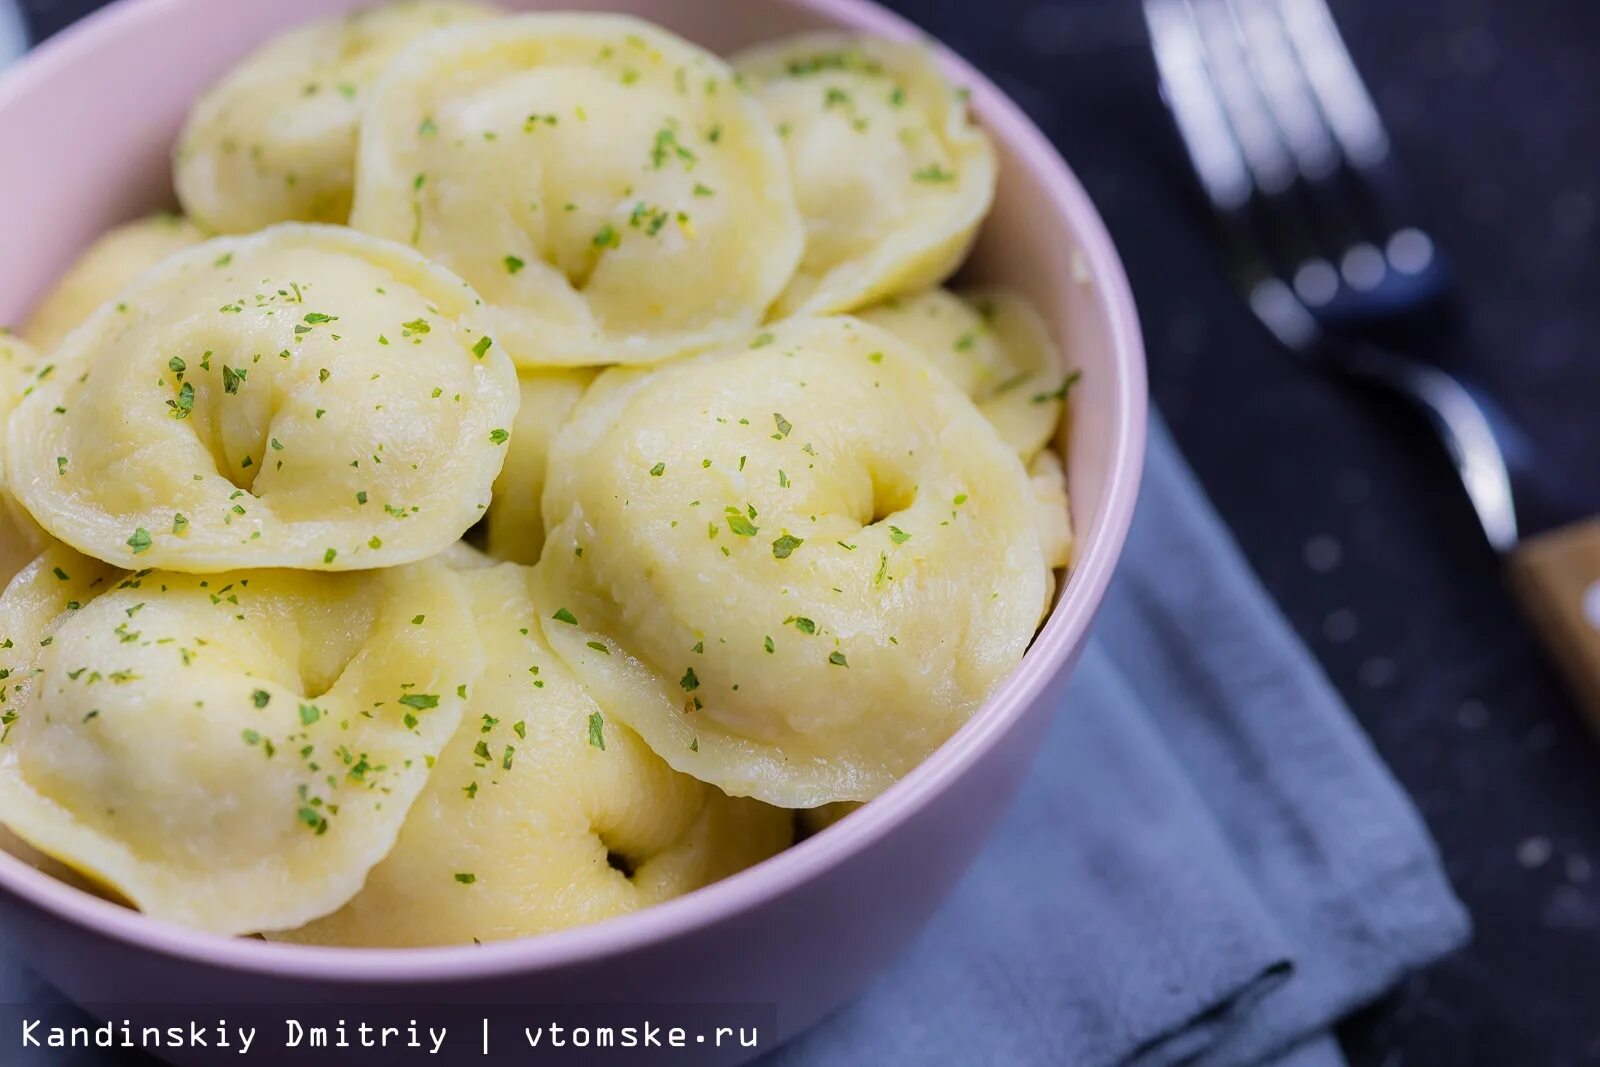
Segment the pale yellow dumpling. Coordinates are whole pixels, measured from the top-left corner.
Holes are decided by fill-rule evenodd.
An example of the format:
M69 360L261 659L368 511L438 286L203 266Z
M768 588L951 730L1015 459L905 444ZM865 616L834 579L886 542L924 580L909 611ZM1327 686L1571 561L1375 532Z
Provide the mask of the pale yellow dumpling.
M544 541L544 526L540 506L550 448L596 372L592 368L521 370L518 376L521 399L504 467L495 483L486 522L487 530L486 549L493 558L532 565L538 561Z
M39 553L51 539L17 501L0 475L0 583L7 582ZM0 329L0 427L24 395L33 388L41 374L48 378L53 372L32 346L7 330Z
M5 729L0 739L0 820L33 847L105 884L151 915L217 933L236 934L294 926L335 910L359 890L369 869L387 854L436 757L460 724L463 704L484 665L472 619L453 572L436 562L342 576L278 571L199 576L157 571L124 572L56 546L25 569L0 598L0 666L12 680L0 699Z
M1071 563L1074 544L1064 469L1059 456L1054 452L1047 450L1038 454L1029 464L1030 483L1034 489L1042 547L1048 564L1052 569L1065 568Z
M921 44L820 32L759 46L735 57L732 64L761 101L783 137L806 230L805 252L798 272L779 301L780 314L850 311L899 293L913 292L942 282L963 259L992 200L996 178L996 156L985 134L970 118L963 94L946 80L928 49Z
M959 293L936 289L911 296L894 298L860 313L862 318L895 333L929 358L967 394L1026 463L1054 437L1073 376L1066 370L1042 320L1023 298L1006 290L990 289Z
M346 222L352 197L358 126L371 86L395 55L421 36L444 27L493 17L497 12L487 5L459 0L424 0L386 5L301 26L270 41L243 60L196 102L174 153L174 181L185 211L213 232L246 232L284 221Z
M4 488L0 486L0 584L7 583L38 555L48 541L47 536ZM31 386L42 365L36 349L9 331L0 329L0 423L7 416L24 391ZM67 871L0 826L0 848L31 865L61 878Z
M787 320L736 349L645 370L609 370L591 386L552 452L544 501L548 538L539 571L547 637L602 704L634 728L673 766L733 793L793 808L874 797L949 737L1018 662L1034 631L1048 578L1028 475L1013 451L941 372L886 331L843 317Z
M782 146L760 109L717 57L644 21L613 14L530 14L432 36L398 57L375 91L362 126L353 226L413 245L466 278L494 309L502 338L521 367L651 361L728 341L753 327L788 281L801 254L802 230Z
M46 353L54 350L70 330L85 320L94 309L112 298L138 275L171 254L205 239L205 234L186 219L172 215L154 215L109 230L86 249L36 307L24 332L30 342Z
M552 652L542 635L524 567L506 564L463 573L488 661L462 722L409 816L392 853L370 873L365 888L339 912L305 927L273 936L306 943L371 946L456 944L529 936L605 919L669 899L741 870L783 849L793 839L790 813L749 800L732 798L668 767L630 730L606 715Z
M57 370L36 384L9 420L6 473L16 497L53 536L100 559L128 566L158 566L196 572L283 566L339 570L406 563L441 551L481 517L504 458L518 401L514 367L490 332L481 302L465 283L407 248L341 227L283 224L245 238L218 238L169 257L96 311L53 356Z

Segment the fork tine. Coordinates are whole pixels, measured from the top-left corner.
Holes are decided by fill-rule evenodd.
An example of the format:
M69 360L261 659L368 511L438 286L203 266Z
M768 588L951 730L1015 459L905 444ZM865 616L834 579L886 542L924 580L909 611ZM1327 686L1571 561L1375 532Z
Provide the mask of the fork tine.
M1215 70L1191 0L1143 0L1143 7L1164 95L1195 171L1216 212L1236 280L1257 316L1290 350L1303 350L1318 335L1318 326L1275 271L1253 230L1252 207L1258 200L1254 174L1237 135L1237 128L1216 83Z
M1165 98L1191 162L1209 199L1219 212L1232 213L1244 209L1253 193L1250 172L1206 67L1200 33L1186 0L1144 0L1143 9Z
M1282 21L1319 105L1349 161L1358 168L1370 168L1383 162L1389 156L1389 138L1371 97L1358 72L1324 0L1277 0Z
M1359 289L1377 282L1387 266L1402 275L1418 276L1433 272L1436 286L1441 263L1430 237L1413 223L1414 213L1410 191L1391 156L1389 135L1324 0L1251 0L1274 5L1312 96L1351 168L1363 180L1362 207L1372 238L1355 243L1343 256L1340 266L1347 282Z
M1340 152L1278 11L1271 0L1231 0L1230 6L1247 48L1247 53L1268 108L1298 166L1301 175L1312 182L1329 177L1339 166Z
M1293 224L1279 223L1279 227L1310 239L1292 250L1293 260L1284 264L1301 299L1314 306L1322 306L1337 295L1342 274L1351 285L1373 279L1372 260L1377 259L1376 277L1382 275L1382 256L1368 238L1371 214L1362 196L1354 196L1338 172L1344 156L1289 37L1275 0L1210 0L1228 11L1244 51L1235 61L1246 68L1281 141L1294 162L1300 184L1292 208L1296 218Z
M1198 30L1206 66L1230 124L1260 192L1272 197L1286 192L1294 182L1298 170L1256 81L1246 45L1227 0L1187 0Z

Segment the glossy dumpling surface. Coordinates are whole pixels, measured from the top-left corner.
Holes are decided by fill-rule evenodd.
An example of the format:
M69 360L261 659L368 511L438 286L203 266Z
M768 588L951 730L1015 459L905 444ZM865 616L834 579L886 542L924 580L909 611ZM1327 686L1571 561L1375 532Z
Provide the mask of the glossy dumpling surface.
M631 730L607 716L551 651L541 632L525 569L513 563L464 573L488 662L463 721L410 814L392 853L372 871L363 890L337 913L279 938L308 943L383 946L450 944L527 936L608 918L682 894L755 863L788 845L793 831L789 813L749 800L731 798L665 765Z
M49 542L49 538L11 493L0 475L0 583L6 582L32 560ZM54 371L45 369L50 366L30 344L8 331L0 330L0 427L23 396L34 387L41 374L47 377Z
M498 327L519 365L648 362L724 341L755 325L790 277L801 250L801 228L782 148L758 106L739 89L720 59L646 22L615 15L531 14L433 36L401 55L377 88L363 125L353 226L413 245L468 279L497 311Z
M24 332L29 340L45 353L54 350L71 329L83 322L96 307L109 300L138 275L172 253L202 241L206 235L185 218L172 215L154 215L119 226L101 236L84 251L35 309Z
M504 456L518 400L513 366L489 334L476 296L462 281L403 247L338 227L285 224L248 237L216 239L168 258L95 313L52 358L58 367L24 399L10 420L6 463L12 491L51 534L82 551L113 563L201 571L277 566L347 569L404 563L442 550L481 516Z
M1028 470L1036 501L1041 543L1047 563L1052 569L1066 568L1071 563L1074 546L1074 538L1064 469L1060 459L1054 452L1047 450L1041 452L1030 462Z
M1056 432L1071 378L1037 313L1020 296L1002 289L978 290L957 294L941 288L910 296L894 298L861 313L861 317L898 335L928 357L968 395L1025 462L1038 453Z
M970 120L963 95L946 80L926 48L918 44L826 33L795 37L753 49L733 59L734 66L757 95L782 134L806 228L805 253L798 272L779 302L780 313L848 311L892 295L938 284L958 266L992 200L996 176L995 154L984 133Z
M356 893L369 869L389 851L435 757L454 733L483 662L467 606L451 571L434 562L347 576L281 571L202 576L156 571L123 572L56 546L22 571L0 600L0 667L9 672L0 755L0 818L28 844L115 890L150 915L228 935L295 925L335 910Z
M346 222L351 202L358 124L373 83L396 53L419 37L442 27L488 18L496 12L487 6L455 0L390 4L301 26L272 40L244 60L201 97L193 108L174 154L174 184L186 212L213 232L247 232L283 221Z
M1022 655L1038 618L1047 579L1028 478L1016 455L943 374L893 336L849 317L789 320L758 336L746 347L642 371L608 370L590 388L552 452L544 504L549 536L538 574L551 612L543 622L554 647L597 696L672 765L729 791L792 807L871 798L917 763L960 726Z
M544 540L544 526L540 506L550 448L596 372L591 368L528 370L519 372L520 403L504 467L494 485L492 498L487 517L487 551L492 557L531 565L538 561Z

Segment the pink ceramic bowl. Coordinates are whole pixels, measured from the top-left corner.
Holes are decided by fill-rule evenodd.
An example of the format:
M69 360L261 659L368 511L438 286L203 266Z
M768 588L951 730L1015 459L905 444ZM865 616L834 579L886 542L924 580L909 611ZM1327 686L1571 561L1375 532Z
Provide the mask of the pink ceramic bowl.
M761 1035L766 1049L815 1021L859 989L913 937L975 856L1025 773L1111 577L1133 511L1146 427L1145 370L1133 301L1113 246L1084 191L1044 137L998 88L955 56L944 57L999 149L999 195L968 273L1022 289L1044 313L1070 363L1083 370L1065 443L1080 549L1077 567L1022 665L958 734L894 788L843 822L750 870L665 905L593 926L516 942L422 950L330 949L215 937L155 921L60 884L6 855L0 855L0 928L12 949L75 1000L90 1004L273 1002L761 1003L775 1005L775 1032ZM122 0L54 39L0 78L0 323L18 322L73 256L109 225L170 203L168 153L188 107L202 90L251 49L285 27L359 5L362 0ZM862 0L566 0L562 6L635 11L721 53L808 28L840 27L896 37L918 36L914 26ZM539 7L537 0L499 0L508 7Z

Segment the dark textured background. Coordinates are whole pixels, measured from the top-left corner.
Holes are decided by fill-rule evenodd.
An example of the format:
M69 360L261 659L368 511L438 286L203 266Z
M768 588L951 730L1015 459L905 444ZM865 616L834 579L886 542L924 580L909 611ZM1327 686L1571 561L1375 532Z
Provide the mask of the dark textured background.
M1445 465L1406 414L1291 367L1249 317L1218 271L1156 93L1137 8L1130 0L893 0L893 4L996 78L1052 137L1088 187L1120 247L1140 303L1156 401L1253 565L1346 697L1427 817L1478 928L1475 944L1350 1022L1342 1033L1353 1064L1512 1067L1600 1063L1600 793L1600 747L1582 730L1525 631ZM1600 469L1600 357L1600 259L1595 254L1600 178L1600 9L1591 0L1331 0L1461 280L1465 313L1459 337L1440 342L1536 434L1544 461L1576 482ZM98 0L22 0L39 38L99 5Z

